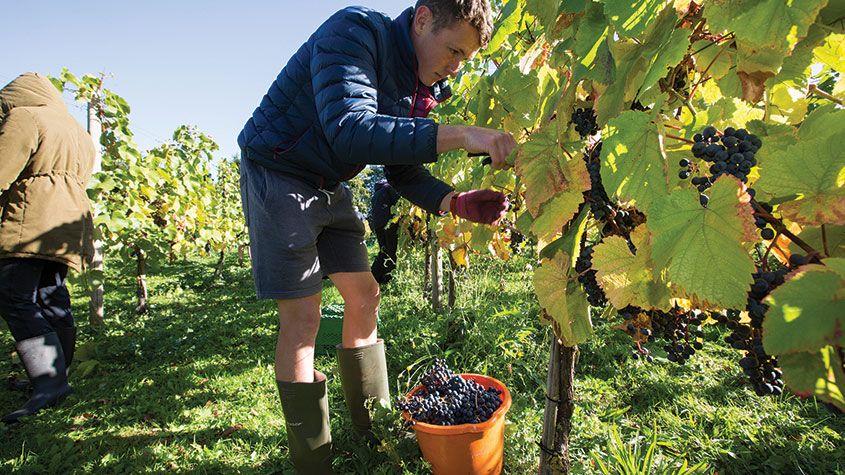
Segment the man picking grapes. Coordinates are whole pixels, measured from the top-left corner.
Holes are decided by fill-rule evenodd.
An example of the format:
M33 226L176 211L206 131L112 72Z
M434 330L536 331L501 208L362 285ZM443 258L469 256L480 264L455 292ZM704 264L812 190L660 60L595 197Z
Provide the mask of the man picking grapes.
M276 300L280 324L275 357L275 374L285 418L291 459L301 473L331 473L331 446L325 375L313 369L314 345L320 319L322 279L326 275L338 289L345 302L342 342L337 352L345 399L356 430L366 435L371 424L363 401L372 397L389 400L384 344L375 334L380 293L368 263L363 224L354 214L349 190L342 184L370 164L383 165L388 182L405 198L432 213L452 214L475 222L491 224L501 219L508 205L504 194L487 189L459 193L430 175L423 164L435 162L439 153L458 149L490 155L493 168L501 169L516 143L507 132L476 127L441 125L426 117L432 108L451 95L446 79L456 75L462 63L488 42L493 31L489 0L420 0L394 20L368 8L348 7L334 14L302 45L279 74L237 139L242 149L241 180L242 200L250 235L254 277L258 298Z

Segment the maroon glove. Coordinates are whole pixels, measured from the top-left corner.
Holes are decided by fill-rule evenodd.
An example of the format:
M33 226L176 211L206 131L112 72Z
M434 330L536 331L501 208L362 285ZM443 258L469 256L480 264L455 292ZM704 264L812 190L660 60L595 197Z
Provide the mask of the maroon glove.
M467 220L484 224L493 224L504 216L508 206L508 201L506 197L503 193L487 189L482 189L456 193L451 197L450 210L452 214Z

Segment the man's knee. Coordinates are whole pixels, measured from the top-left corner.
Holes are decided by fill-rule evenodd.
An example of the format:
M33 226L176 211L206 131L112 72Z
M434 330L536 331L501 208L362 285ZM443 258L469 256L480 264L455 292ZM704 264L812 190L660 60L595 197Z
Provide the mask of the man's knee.
M277 300L278 311L280 326L279 331L286 339L300 341L306 341L313 340L316 336L320 322L320 301L319 294L316 298L312 297L308 297L300 299L284 300Z
M354 307L357 310L364 313L375 313L378 309L380 302L380 288L378 282L373 278L368 281L356 295L352 296L345 301L345 305Z

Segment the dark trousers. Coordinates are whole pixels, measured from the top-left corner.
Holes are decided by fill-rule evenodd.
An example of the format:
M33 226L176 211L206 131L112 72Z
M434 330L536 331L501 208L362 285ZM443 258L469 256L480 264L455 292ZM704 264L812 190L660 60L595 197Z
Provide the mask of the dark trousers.
M375 279L381 285L387 284L392 278L391 274L396 266L398 239L398 227L395 223L383 228L376 228L375 231L379 247L379 252L375 258L371 269Z
M0 258L0 314L6 321L15 340L20 341L53 332L60 327L74 327L74 321L71 311L70 296L66 286L67 265L56 262L32 258Z

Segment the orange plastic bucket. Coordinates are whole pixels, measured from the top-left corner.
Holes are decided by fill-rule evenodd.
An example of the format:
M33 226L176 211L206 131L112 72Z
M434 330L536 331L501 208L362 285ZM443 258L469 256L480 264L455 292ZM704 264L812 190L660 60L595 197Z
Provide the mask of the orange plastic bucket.
M415 421L413 427L424 458L431 464L434 475L495 475L501 472L503 463L504 431L505 416L511 405L511 395L504 384L492 377L476 374L459 374L462 378L475 381L485 388L493 387L501 391L502 403L486 422L475 424L464 424L449 426L436 425ZM422 385L414 388L405 398L409 398L422 389ZM407 420L411 419L409 413L405 412L401 415Z

